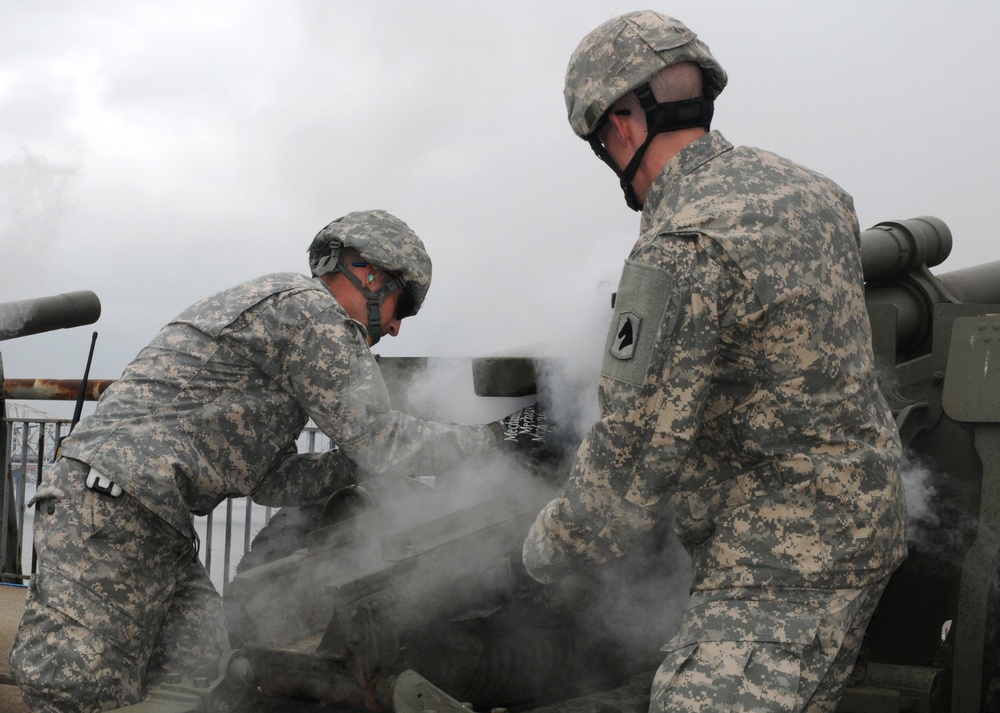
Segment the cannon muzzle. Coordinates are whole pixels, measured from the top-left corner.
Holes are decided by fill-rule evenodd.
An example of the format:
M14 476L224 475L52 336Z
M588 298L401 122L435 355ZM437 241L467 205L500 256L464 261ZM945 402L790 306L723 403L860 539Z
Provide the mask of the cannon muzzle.
M26 300L0 303L0 340L6 340L64 328L68 328L95 323L101 314L101 304L96 294L90 291L77 291L52 296Z
M943 221L934 217L924 216L906 220L881 222L861 234L860 251L865 282L889 279L898 275L908 273L922 266L932 267L941 264L950 254L952 247L952 233Z
M930 350L935 307L941 303L962 304L1000 305L1000 261L975 266L940 275L934 275L927 269L942 263L950 254L953 236L946 224L938 218L924 216L907 220L883 222L861 233L861 257L865 282L865 297L870 317L875 323L873 330L876 343L884 341L891 332L891 339L875 349L891 362L913 358Z

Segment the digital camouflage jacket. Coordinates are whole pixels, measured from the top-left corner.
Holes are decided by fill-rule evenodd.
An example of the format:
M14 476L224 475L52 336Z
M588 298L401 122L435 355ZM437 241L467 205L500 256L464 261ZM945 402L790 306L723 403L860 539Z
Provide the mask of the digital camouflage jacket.
M553 581L579 560L603 562L619 555L672 504L680 538L692 556L695 591L742 587L860 587L885 578L905 556L905 510L899 475L900 446L891 413L876 383L859 253L859 229L851 198L827 178L759 149L735 147L713 131L673 156L654 182L645 200L640 236L623 268L599 383L600 420L588 431L562 494L540 513L523 547L528 572L542 581Z
M366 345L363 327L349 318L322 281L290 272L261 277L201 300L166 325L101 398L94 414L81 422L63 445L62 454L92 465L181 532L190 533L190 513L206 514L227 497L248 495L262 504L293 505L312 501L354 480L355 466L369 473L433 474L497 446L488 426L455 426L425 421L394 411L376 361ZM295 440L310 418L339 448L322 454L297 454Z

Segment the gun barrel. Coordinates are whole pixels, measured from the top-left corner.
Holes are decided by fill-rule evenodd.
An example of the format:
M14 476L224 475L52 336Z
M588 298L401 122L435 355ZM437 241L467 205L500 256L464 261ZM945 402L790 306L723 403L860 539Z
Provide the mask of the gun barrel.
M861 234L860 251L865 282L887 279L909 272L923 265L930 267L940 264L948 257L952 248L952 237L950 229L940 219L929 216L924 216L906 220L881 222Z
M938 280L953 298L963 303L1000 305L1000 261L995 261L957 270L936 276Z
M4 303L0 303L0 341L66 328L90 324L97 321L101 313L101 303L96 294L90 291L77 291L51 296Z
M880 223L861 234L861 255L865 281L865 298L870 312L892 308L896 355L904 354L910 357L930 349L935 305L946 303L1000 305L1000 260L933 276L927 268L938 265L946 259L952 248L951 232L944 222L936 218L925 216L906 220ZM879 328L893 330L889 322Z

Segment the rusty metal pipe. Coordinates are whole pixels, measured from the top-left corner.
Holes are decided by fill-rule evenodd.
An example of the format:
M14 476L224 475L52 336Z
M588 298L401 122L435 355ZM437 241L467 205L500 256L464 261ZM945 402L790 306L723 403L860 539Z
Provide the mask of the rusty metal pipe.
M40 400L75 401L78 397L82 380L78 379L5 379L3 383L3 389L2 398L18 400ZM114 381L109 379L101 380L90 379L84 395L85 400L92 401L98 400L103 393Z

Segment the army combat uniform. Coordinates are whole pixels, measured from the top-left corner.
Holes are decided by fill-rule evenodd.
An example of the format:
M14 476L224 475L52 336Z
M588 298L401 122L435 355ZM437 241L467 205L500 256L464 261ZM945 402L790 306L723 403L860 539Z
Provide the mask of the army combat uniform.
M191 513L205 515L227 497L249 496L261 504L290 505L308 503L354 481L355 467L373 474L392 472L413 475L441 472L468 457L497 448L490 426L455 426L424 421L393 411L379 369L367 346L363 326L349 318L320 279L274 273L201 300L163 328L103 396L94 414L78 425L36 496L36 539L39 563L10 665L29 702L40 710L92 711L133 702L167 670L190 670L226 647L219 599L197 557ZM339 448L322 454L298 454L294 443L309 417ZM123 489L119 497L85 488L84 481L93 472Z
M603 562L618 556L672 504L679 535L693 562L692 598L653 684L651 710L832 710L858 650L861 636L888 577L905 556L905 511L898 470L900 446L892 417L876 382L863 294L857 220L850 197L827 179L770 153L732 145L713 131L683 149L665 165L645 197L640 236L623 268L599 385L601 419L587 433L564 491L540 513L523 547L527 571L542 581L555 581L580 561Z

